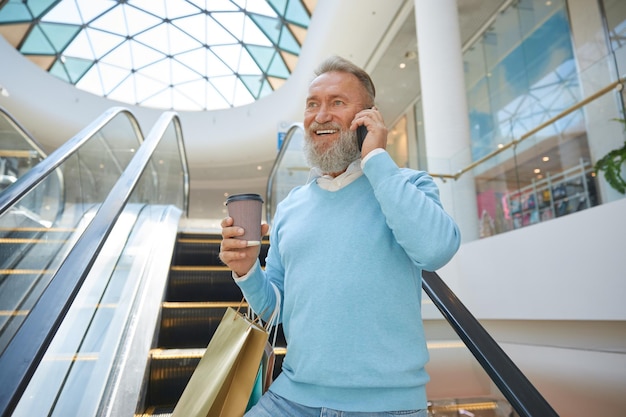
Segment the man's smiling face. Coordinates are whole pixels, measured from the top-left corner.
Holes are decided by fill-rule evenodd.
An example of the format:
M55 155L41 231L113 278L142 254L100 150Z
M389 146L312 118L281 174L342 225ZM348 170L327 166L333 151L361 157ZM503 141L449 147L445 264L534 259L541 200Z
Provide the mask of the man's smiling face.
M357 78L353 74L341 72L328 72L320 75L310 84L304 117L305 139L305 150L307 159L311 165L319 167L323 172L335 176L344 171L350 163L359 158L361 154L357 144L355 131L350 131L350 126L356 114L363 109L368 100L367 93Z
M327 72L315 78L309 87L309 94L307 98L304 119L304 127L321 152L330 143L338 139L341 130L348 131L356 113L364 109L367 101L367 95L363 87L355 76L349 73L339 72Z

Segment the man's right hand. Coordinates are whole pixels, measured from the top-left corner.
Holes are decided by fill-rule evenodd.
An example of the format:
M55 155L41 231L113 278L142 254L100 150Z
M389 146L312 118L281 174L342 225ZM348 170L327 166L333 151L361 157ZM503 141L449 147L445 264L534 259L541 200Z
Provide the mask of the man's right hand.
M233 220L230 216L221 221L222 236L223 238L220 247L219 259L225 264L238 276L246 275L252 268L258 258L260 251L260 245L252 246L247 246L248 241L235 238L244 234L244 228L233 226ZM262 236L267 234L269 228L269 224L262 224L261 229Z

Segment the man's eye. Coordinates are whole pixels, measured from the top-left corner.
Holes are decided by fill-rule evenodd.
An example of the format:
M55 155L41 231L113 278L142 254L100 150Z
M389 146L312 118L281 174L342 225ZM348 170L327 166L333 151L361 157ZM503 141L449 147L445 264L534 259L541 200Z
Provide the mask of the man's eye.
M335 106L340 106L344 104L343 101L339 100L335 100L334 103Z
M318 106L317 103L313 102L309 102L308 104L307 102L307 108L314 108Z

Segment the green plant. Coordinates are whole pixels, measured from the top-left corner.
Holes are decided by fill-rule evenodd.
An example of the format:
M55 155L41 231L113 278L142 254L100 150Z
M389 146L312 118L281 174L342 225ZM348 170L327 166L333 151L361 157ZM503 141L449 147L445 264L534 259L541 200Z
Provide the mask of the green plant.
M621 148L612 150L603 157L597 161L594 167L596 173L603 172L606 180L610 186L622 194L626 194L626 180L622 175L622 166L626 161L626 140ZM626 126L626 121L623 119L613 119L620 122Z

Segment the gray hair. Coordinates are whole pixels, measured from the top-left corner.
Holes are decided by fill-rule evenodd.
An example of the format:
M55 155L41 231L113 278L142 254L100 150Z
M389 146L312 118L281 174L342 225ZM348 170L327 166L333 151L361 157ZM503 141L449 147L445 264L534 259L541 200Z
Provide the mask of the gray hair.
M364 70L351 62L339 56L331 56L321 63L314 72L316 77L325 73L332 72L340 72L352 74L357 78L365 90L369 98L369 105L374 105L375 97L375 86L369 74Z

